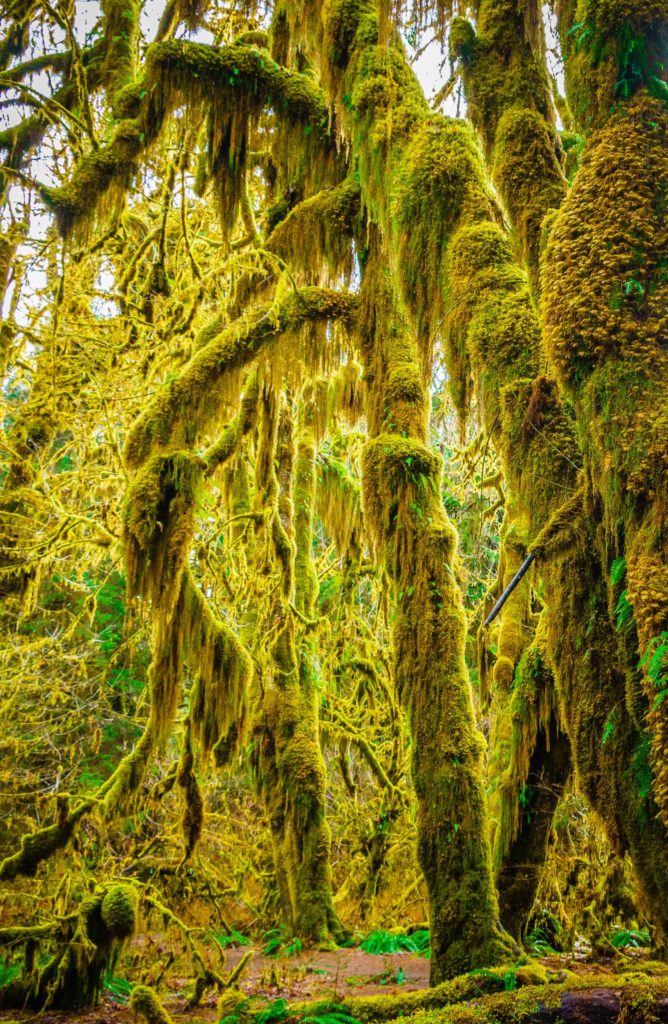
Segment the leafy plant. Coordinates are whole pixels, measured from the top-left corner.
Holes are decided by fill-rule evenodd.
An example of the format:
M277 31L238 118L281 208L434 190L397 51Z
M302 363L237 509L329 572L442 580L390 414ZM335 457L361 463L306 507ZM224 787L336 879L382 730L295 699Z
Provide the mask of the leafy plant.
M126 979L107 974L103 981L103 986L105 990L111 997L114 1002L124 1005L128 1002L132 988L132 986Z
M637 929L626 929L619 927L615 927L607 936L610 943L617 949L628 948L644 948L651 945L651 938L647 929L635 930Z
M616 620L616 625L617 631L629 627L633 620L633 608L628 598L628 592L625 588L621 593L615 608Z
M285 928L279 927L268 931L264 933L263 938L265 944L263 948L262 954L268 957L285 956L289 957L298 955L303 949L303 943L299 937L289 935Z
M0 989L7 985L21 973L21 969L18 963L11 963L7 958L0 958Z
M296 1016L295 1019L300 1024L360 1024L360 1022L346 1011L345 1007L337 1003L332 1003L325 1002L316 1004L308 1015L300 1016Z
M616 708L613 708L608 715L605 722L601 742L602 746L606 745L614 734L616 724L617 712Z
M658 692L655 697L653 704L654 708L659 707L668 695L668 631L663 631L660 635L651 638L639 663L639 668L644 668L649 678L654 684Z
M514 991L516 987L517 968L512 967L502 973L483 968L470 971L469 975L475 977L477 976L491 979L497 982L504 991Z
M373 931L360 943L360 947L367 953L381 955L402 952L408 952L424 954L429 951L429 931L425 929L416 931L410 935L403 933L397 933L380 930Z
M550 944L546 931L541 926L536 926L528 933L525 944L530 953L536 957L542 957L554 954L556 951Z
M233 930L229 933L211 933L212 937L220 947L224 949L251 945L251 939L235 930Z

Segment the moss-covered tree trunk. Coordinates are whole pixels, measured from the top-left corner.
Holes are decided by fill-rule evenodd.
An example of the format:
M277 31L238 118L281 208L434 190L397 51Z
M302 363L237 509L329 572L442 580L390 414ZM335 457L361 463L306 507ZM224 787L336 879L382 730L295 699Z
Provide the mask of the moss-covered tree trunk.
M326 771L319 738L319 696L313 656L317 578L312 558L315 487L315 439L311 422L300 422L295 453L291 410L286 403L279 418L274 396L264 397L256 475L259 495L269 510L268 528L274 549L275 564L280 567L280 586L272 600L267 626L271 636L271 659L264 659L264 675L257 681L261 690L258 713L253 732L253 767L258 790L262 798L271 832L275 868L283 920L293 933L309 943L322 944L343 938L343 930L333 909L330 858L330 832L325 813Z
M567 99L579 126L588 138L582 165L552 227L543 264L543 320L546 345L564 391L573 402L584 461L587 530L600 567L596 579L588 572L586 588L569 572L567 581L576 616L587 614L592 635L601 639L597 663L606 665L608 679L589 680L575 693L571 716L578 774L622 849L629 847L654 918L665 934L668 923L668 703L659 696L665 686L665 659L652 658L668 631L668 461L668 419L666 411L668 292L665 257L668 240L668 120L663 55L668 37L668 6L664 3L612 4L561 5L559 28L565 52ZM616 763L617 787L608 786L606 761Z
M363 453L363 496L365 516L378 558L395 586L396 609L393 636L395 672L399 696L408 712L411 733L413 778L418 802L418 856L428 889L431 936L431 982L436 983L472 968L499 962L509 955L510 945L497 926L498 912L493 881L483 778L484 742L476 727L470 683L464 659L466 623L455 573L456 534L444 511L440 494L441 459L427 445L427 394L417 345L397 305L379 235L374 233L364 275L363 354L369 387L368 404L369 439Z

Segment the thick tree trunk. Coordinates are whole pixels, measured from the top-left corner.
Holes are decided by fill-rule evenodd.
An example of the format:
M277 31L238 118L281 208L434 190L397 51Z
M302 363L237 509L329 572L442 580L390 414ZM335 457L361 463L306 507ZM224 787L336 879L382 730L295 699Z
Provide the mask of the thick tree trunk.
M446 516L440 494L441 459L427 446L427 396L417 346L396 305L379 235L374 233L364 275L363 356L370 389L368 403L369 440L363 454L363 499L366 519L377 555L394 584L397 604L393 636L397 690L409 716L412 747L412 770L418 805L418 856L428 889L431 936L431 984L473 968L501 962L510 956L512 947L500 930L492 872L482 766L484 742L476 727L470 684L464 660L466 622L453 570L457 536Z

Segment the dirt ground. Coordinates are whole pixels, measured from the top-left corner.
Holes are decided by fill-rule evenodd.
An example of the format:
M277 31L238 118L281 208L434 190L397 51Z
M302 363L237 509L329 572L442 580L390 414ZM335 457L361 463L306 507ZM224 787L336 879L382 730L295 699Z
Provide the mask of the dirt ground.
M427 988L429 979L429 960L413 953L369 954L359 949L339 949L329 952L307 951L290 958L268 958L256 953L241 981L242 990L249 996L261 996L271 1000L282 998L289 1002L314 999L338 1001L351 996L410 991ZM76 1014L50 1011L39 1015L0 1011L0 1021L19 1021L23 1024L33 1020L43 1024L134 1024L135 1018L129 1008L106 994L100 1006L94 1010ZM164 1005L177 1024L213 1024L217 1019L216 996L205 997L201 1007L185 1012L186 997L191 987L191 979L171 981L161 995ZM566 967L577 972L600 973L603 979L612 977L611 967L604 963L582 963L567 956L542 960L546 966L557 969ZM230 949L227 958L227 969L232 968L247 950L243 949Z

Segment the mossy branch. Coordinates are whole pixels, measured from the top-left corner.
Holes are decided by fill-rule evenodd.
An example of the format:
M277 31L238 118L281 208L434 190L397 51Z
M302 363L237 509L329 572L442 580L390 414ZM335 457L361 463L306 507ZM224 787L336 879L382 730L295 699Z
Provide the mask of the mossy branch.
M252 362L264 346L288 332L295 331L308 321L337 320L349 325L353 323L358 306L358 299L354 294L318 288L305 288L291 294L278 305L268 305L245 315L225 329L196 354L174 380L163 386L131 428L126 447L126 460L130 466L139 466L156 446L163 447L173 441L175 429L180 426L187 436L183 439L190 443L210 425L220 413L220 398L226 384L226 375Z
M109 142L83 157L67 184L54 188L42 188L45 204L54 211L61 233L66 236L75 228L88 229L98 216L108 210L117 211L138 168L140 157L156 140L167 117L182 99L200 104L216 93L219 104L228 101L230 113L242 109L244 97L248 114L270 104L280 118L309 127L317 140L327 140L330 147L329 124L324 97L312 78L291 72L272 61L266 52L247 45L236 44L220 49L205 44L169 40L152 45L147 52L145 76L117 94L116 105L119 112L126 115L117 125Z

